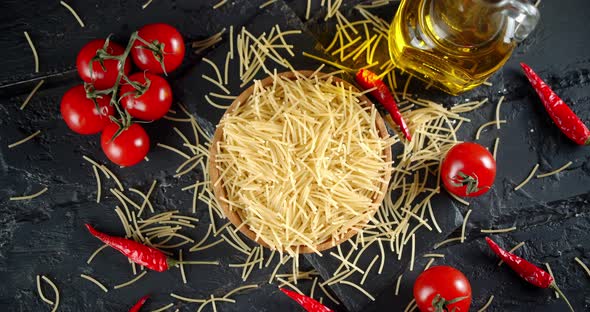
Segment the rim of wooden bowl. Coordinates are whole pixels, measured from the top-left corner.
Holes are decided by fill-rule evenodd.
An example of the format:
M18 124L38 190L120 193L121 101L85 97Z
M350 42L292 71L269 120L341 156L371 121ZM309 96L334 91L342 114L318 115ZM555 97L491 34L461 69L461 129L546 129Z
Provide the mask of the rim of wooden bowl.
M227 198L227 193L221 182L217 186L215 183L219 178L220 174L215 162L217 154L217 143L222 140L223 134L223 128L218 124L210 146L209 155L209 174L214 194L224 214L234 226L238 227L240 232L253 241L265 247L270 248L265 242L260 239L256 239L256 234L246 226L241 226L242 220L237 212L231 210L227 202L220 200L220 198ZM322 251L336 246L349 239L358 233L356 230L351 229L342 237L334 242L330 239L314 247L319 251ZM254 84L241 93L233 102L223 115L232 113L238 105L238 103L246 103L248 99L252 94L254 90ZM384 138L389 136L383 119L380 114L376 114L376 125L381 137ZM387 190L388 182L384 182L380 188L380 192L372 203L382 203ZM312 253L315 251L307 246L302 245L300 246L293 246L293 251L298 249L299 254ZM320 76L328 76L325 73L308 70L297 71L301 76L310 77L315 73ZM297 79L297 73L290 71L280 73L277 75L293 80ZM350 87L355 91L359 91L355 86L337 77L332 76L334 81L338 83L342 82L346 88ZM364 94L359 97L362 106L374 105ZM386 162L391 162L392 158L391 148L388 147L383 151L386 157ZM269 76L261 81L262 86L267 86L273 83L273 77ZM385 181L389 181L391 177L391 172L388 172L385 177ZM376 213L378 206L372 213ZM366 226L366 223L361 226Z

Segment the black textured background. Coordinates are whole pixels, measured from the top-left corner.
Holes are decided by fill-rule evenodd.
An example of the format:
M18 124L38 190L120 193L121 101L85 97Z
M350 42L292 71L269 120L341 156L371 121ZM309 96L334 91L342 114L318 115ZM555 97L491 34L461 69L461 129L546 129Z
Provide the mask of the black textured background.
M226 264L244 262L244 256L222 244L190 259L220 260L223 265L216 267L187 266L189 284L181 285L178 270L160 274L150 273L131 287L112 291L112 286L132 278L128 265L113 250L100 253L91 267L84 262L99 244L83 230L82 223L90 222L111 233L122 232L113 210L116 200L108 196L99 204L95 203L95 184L91 168L80 156L87 155L106 164L96 136L85 137L70 133L59 115L59 101L65 90L81 82L74 71L76 53L87 41L113 33L117 41L124 43L130 32L147 23L166 22L178 27L187 41L202 39L230 25L245 26L258 33L277 23L284 29L303 28L307 30L296 42L298 56L291 62L299 68L311 68L317 64L299 56L300 51L313 49L318 39L324 38L327 28L320 21L319 0L314 0L313 20L304 22L305 0L279 1L262 11L257 7L265 1L232 1L216 11L211 8L216 1L183 0L172 1L156 0L145 10L141 10L142 1L68 1L87 24L83 29L58 1L23 1L5 0L0 11L0 50L3 54L0 83L0 311L45 311L50 309L37 297L34 276L44 273L57 283L62 293L61 311L125 311L143 294L152 293L147 311L174 301L181 311L196 310L197 305L178 303L168 296L170 292L193 297L219 296L242 284L240 270L228 268ZM494 190L472 201L473 212L467 225L468 238L465 244L450 245L436 251L447 255L434 263L452 265L463 271L472 282L475 312L492 293L496 298L488 311L566 311L564 304L555 298L551 291L537 289L523 282L506 268L497 269L496 260L486 248L480 229L517 226L519 231L493 236L501 245L512 246L523 240L527 244L517 252L538 264L549 263L561 288L578 311L590 311L590 279L572 259L577 256L590 265L590 149L573 145L554 126L518 68L518 62L527 61L590 125L590 35L586 26L590 3L581 0L547 1L540 4L542 19L532 36L520 45L507 65L491 79L492 87L481 87L458 98L432 92L427 96L448 104L489 97L494 104L501 95L506 96L501 116L509 122L501 130L487 129L479 142L491 147L496 136L501 140L498 156L498 175ZM178 179L172 177L180 158L153 145L148 161L123 170L109 165L127 186L146 190L154 178L160 184L153 196L155 206L161 209L177 209L188 213L193 195L179 190L197 177L198 173ZM334 307L354 311L401 311L410 302L412 281L427 261L419 257L414 272L406 272L407 260L399 262L389 258L383 274L370 279L364 286L379 298L373 303L348 288L333 288L345 307ZM211 87L199 77L207 69L194 54L188 53L182 68L169 77L177 99L187 104L205 126L215 124L223 112L209 109L202 97ZM299 311L296 305L280 294L275 285L267 284L270 268L253 272L246 284L257 283L261 288L236 296L237 304L218 304L219 311ZM458 227L467 209L440 195L434 207L445 234L419 234L419 252L423 253ZM533 181L518 192L512 190L538 161L542 173L570 161L574 164L558 176ZM473 121L462 128L459 139L472 140L478 126L494 118L495 105L491 104L467 115ZM153 142L180 145L171 126L183 127L165 120L146 126ZM36 83L23 81L51 75L24 112L17 108ZM324 275L334 268L329 258L306 257L305 266L314 266ZM28 31L37 48L41 62L40 73L33 73L33 59L22 31ZM8 202L10 196L33 193L47 185L49 192L32 201ZM201 204L196 214L201 221L192 236L199 238L205 233L208 215ZM79 277L82 272L94 276L111 288L107 294ZM6 146L36 130L43 133L32 141L12 150ZM219 64L227 48L222 45L207 56ZM405 271L399 297L393 295L395 278ZM383 18L392 16L397 4L378 11ZM342 9L347 16L356 0L347 0ZM409 88L421 88L418 82ZM309 290L309 282L301 287Z

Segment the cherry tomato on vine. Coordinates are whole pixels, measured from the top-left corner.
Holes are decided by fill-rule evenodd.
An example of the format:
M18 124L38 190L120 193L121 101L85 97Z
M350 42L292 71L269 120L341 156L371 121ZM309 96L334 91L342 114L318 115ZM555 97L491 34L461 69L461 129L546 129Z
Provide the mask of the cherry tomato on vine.
M154 45L151 48L139 39L134 42L131 52L134 63L142 70L148 70L153 73L160 74L165 72L169 73L176 69L182 62L185 54L185 45L182 37L178 30L168 24L158 23L156 24L150 24L145 26L140 29L138 34L140 38ZM160 62L163 61L163 67Z
M486 193L492 186L494 182L496 174L496 163L491 153L485 148L477 143L465 142L453 146L448 152L442 162L441 169L441 179L447 191L458 196L474 197Z
M420 311L425 312L442 312L447 311L464 312L468 312L472 299L471 286L464 274L452 267L448 266L434 266L423 272L419 275L414 284L413 292L416 303Z
M171 106L173 95L169 84L165 79L157 75L148 73L137 73L133 74L128 78L130 81L138 84L140 90L135 89L131 84L127 83L123 84L120 91L122 105L129 113L133 117L144 120L156 120L161 118L167 113Z
M115 84L118 73L118 69L119 61L112 59L103 61L104 69L98 60L92 61L92 73L90 69L90 62L95 57L98 50L102 49L105 43L105 39L96 39L86 44L78 53L76 61L77 70L82 80L88 83L92 83L97 90L102 90L110 88ZM110 41L108 46L106 52L112 55L121 55L124 51L123 47L111 41ZM128 59L125 63L124 72L127 76L131 69L131 64Z
M70 89L63 95L60 106L61 115L69 128L73 131L80 134L94 134L101 131L111 122L109 116L113 115L113 108L109 105L110 97L106 95L101 98L96 98L96 104L90 99L86 98L86 92L83 85L79 85Z
M138 124L131 124L128 128L123 130L116 138L112 139L119 129L118 125L114 123L110 123L103 131L101 137L101 147L106 156L114 163L121 166L132 166L142 161L149 151L150 143L149 137L143 128Z

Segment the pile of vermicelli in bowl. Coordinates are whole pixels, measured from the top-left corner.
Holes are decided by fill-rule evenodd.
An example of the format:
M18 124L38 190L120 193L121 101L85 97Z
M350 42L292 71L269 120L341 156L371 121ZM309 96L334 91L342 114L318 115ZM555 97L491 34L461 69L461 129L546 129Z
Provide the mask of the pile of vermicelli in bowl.
M320 251L331 247L351 237L369 221L383 200L391 173L391 147L393 140L389 136L378 112L365 96L345 82L332 76L308 72L274 75L262 81L257 81L237 99L222 118L211 147L211 179L215 193L226 215L247 236L274 250L285 251L291 254Z

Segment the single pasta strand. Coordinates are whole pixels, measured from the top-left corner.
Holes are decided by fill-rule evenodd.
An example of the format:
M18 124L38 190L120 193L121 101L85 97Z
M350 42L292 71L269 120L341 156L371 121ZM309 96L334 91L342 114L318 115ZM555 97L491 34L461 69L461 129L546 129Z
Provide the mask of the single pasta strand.
M55 295L55 303L51 312L54 312L58 309L60 301L60 294L58 289L55 283L45 276L43 274L41 277L44 281L48 283L53 290Z
M426 258L430 257L431 258L443 258L446 256L443 254L430 253L428 254L424 254L423 257Z
M80 278L81 277L93 283L103 290L105 293L109 291L108 290L104 285L94 278L90 276L84 274L80 274Z
M464 220L462 225L461 236L461 243L463 243L465 239L465 232L467 221L472 211L472 209L469 209L464 218Z
M495 120L483 124L479 127L476 133L476 140L479 140L482 132L486 127L496 124L497 125L501 124L506 123L506 120L501 120L495 121Z
M172 293L170 293L170 296L176 299L178 299L186 302L197 303L203 303L207 300L203 299L198 299L190 298L182 296Z
M399 294L399 289L403 275L404 274L400 274L398 278L397 279L395 289L395 295L398 296Z
M415 234L412 234L411 244L412 248L411 258L410 262L410 266L409 270L412 271L413 271L414 264L415 252Z
M476 312L485 312L490 305L491 305L494 298L494 295L491 295L487 302Z
M435 260L435 258L431 258L428 262L423 270L424 271L428 270Z
M570 166L571 166L573 162L571 161L570 161L559 168L547 173L542 174L535 176L538 178L542 178L554 175L564 170Z
M493 153L493 157L496 161L497 159L497 152L499 144L500 137L496 137L494 142Z
M35 73L38 73L39 71L39 58L35 47L28 33L28 32L25 31L24 34L29 45L33 54L34 58L35 69ZM43 79L38 85L34 90L35 92L40 86L39 84L41 84L43 83ZM29 101L25 101L25 102L21 107L21 111L26 105L25 103ZM32 97L32 95L29 96ZM32 94L34 93L33 91Z
M36 276L36 281L38 293L40 297L44 302L48 303L48 304L53 306L54 304L54 302L46 298L42 290L40 280L41 280L39 275Z
M147 2L142 5L142 9L144 10L151 4L153 0L148 0Z
M13 148L30 140L40 134L41 132L42 131L38 130L37 131L30 135L14 143L8 145L8 148Z
M187 281L184 268L183 261L183 252L181 248L179 251L179 266L182 280L185 285L187 282Z
M11 201L28 200L33 199L41 195L47 191L49 189L46 187L44 188L38 192L30 195L18 196L14 197L10 197L9 200Z
M453 238L447 239L438 243L434 245L434 249L437 249L443 245L447 244L448 243L456 241L459 241L463 238L459 237L455 237L457 238Z
M239 292L249 289L258 288L259 286L255 284L250 284L252 285L246 285L238 287L229 292L225 295L224 294L223 298L227 298Z
M165 144L159 143L157 143L157 146L167 149L176 153L186 159L189 159L192 158L185 153L171 146Z
M87 262L87 264L90 264L95 257L104 249L108 247L108 245L107 244L103 244L103 245L95 250L88 259Z
M308 20L310 19L311 5L311 0L307 0L306 11L305 15L305 19Z
M322 284L323 283L319 283L320 288L325 295L333 302L338 305L340 305L340 302L330 294Z
M500 108L505 98L505 96L501 96L497 104L496 109L496 128L499 129L500 129Z
M169 309L170 308L174 306L174 304L172 303L169 304L162 307L151 311L152 312L162 312Z
M24 109L28 104L32 98L43 84L44 84L45 80L42 80L37 83L37 84L32 90L23 102L20 107L20 110L24 110ZM35 71L38 72L38 70ZM35 54L36 56L36 51ZM36 66L38 66L37 64Z
M527 178L514 188L514 191L516 191L518 190L528 183L532 178L536 172L539 166L538 162L533 168L527 177Z
M221 0L221 1L214 5L213 8L213 9L217 9L225 4L228 0Z
M260 5L259 8L262 9L276 2L278 0L270 0Z
M69 5L63 1L60 1L60 4L66 8L75 18L82 28L86 27L85 26L84 22L82 20L73 8Z
M373 266L376 261L378 260L379 256L380 255L376 255L370 263L365 271L365 273L362 278L360 282L360 285L363 285L367 277L369 272Z
M144 271L137 276L131 280L118 285L114 286L114 289L117 289L125 287L130 285L134 283L138 280L140 279L147 274L147 271Z
M509 253L513 253L516 250L523 246L524 246L525 242L521 242L508 251ZM502 260L500 260L497 265L498 267L502 265L505 262Z
M101 183L100 176L98 172L97 167L93 165L93 172L94 172L97 185L97 191L96 202L99 203L100 203L101 193Z
M491 233L489 234L498 233L505 233L513 231L517 229L516 227L509 227L511 228L497 229L483 229L479 231L482 233Z
M587 273L588 277L590 277L590 269L577 257L575 257L574 260L581 266L583 270Z
M369 293L364 289L358 285L355 284L351 282L344 280L339 282L341 283L339 284L344 284L352 287L357 289L372 301L375 301L375 298Z

